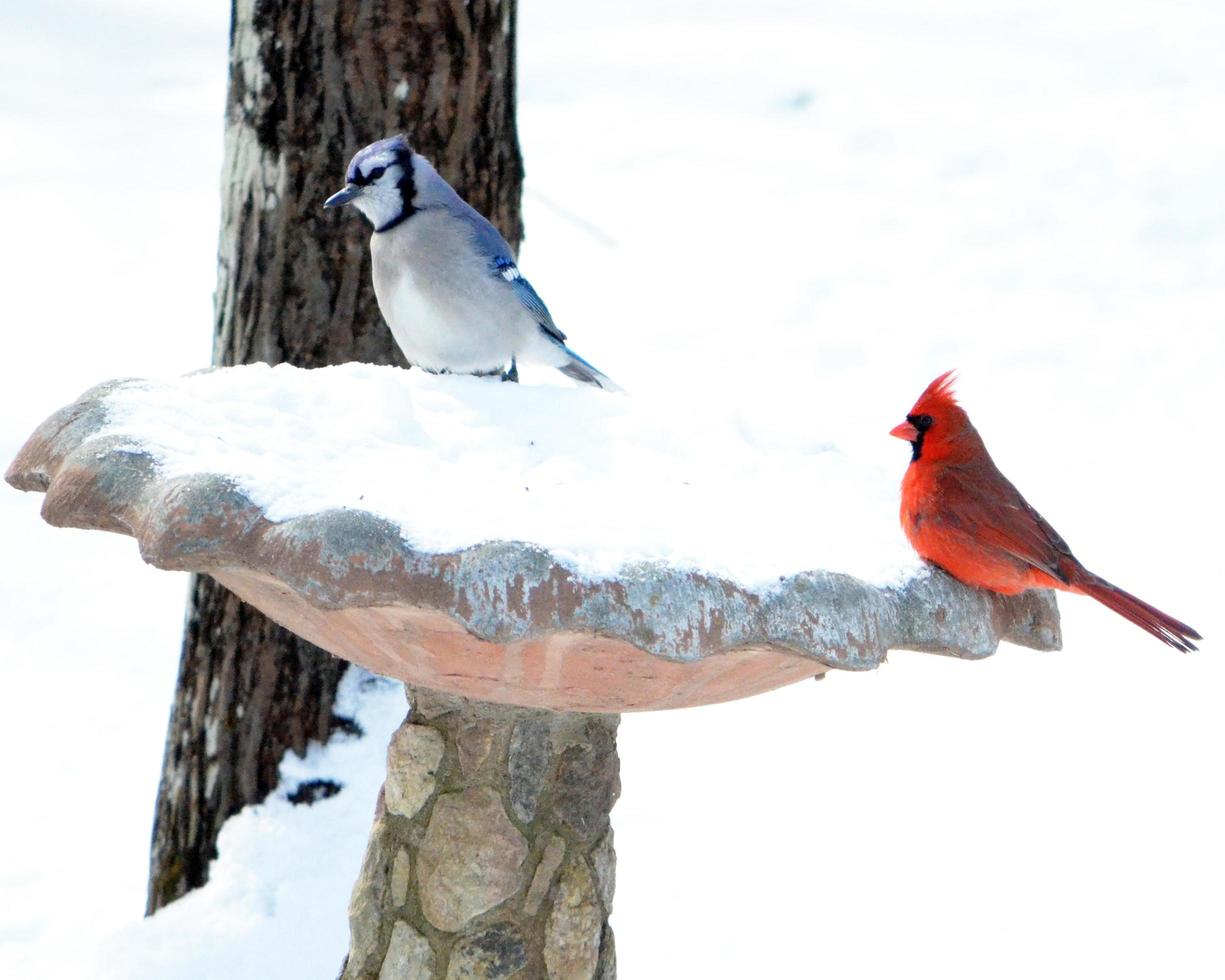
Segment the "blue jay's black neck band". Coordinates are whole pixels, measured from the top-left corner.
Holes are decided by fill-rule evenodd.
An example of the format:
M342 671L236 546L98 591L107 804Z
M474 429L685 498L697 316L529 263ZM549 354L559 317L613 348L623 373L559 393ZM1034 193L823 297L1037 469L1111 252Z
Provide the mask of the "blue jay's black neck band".
M416 195L415 184L413 176L412 154L410 150L405 149L398 152L396 162L400 165L402 176L397 186L401 199L401 212L394 218L375 230L377 234L394 228L416 213L417 209L412 202Z
M417 209L410 204L406 203L404 208L398 216L381 226L375 229L376 234L388 231L396 227L416 213Z

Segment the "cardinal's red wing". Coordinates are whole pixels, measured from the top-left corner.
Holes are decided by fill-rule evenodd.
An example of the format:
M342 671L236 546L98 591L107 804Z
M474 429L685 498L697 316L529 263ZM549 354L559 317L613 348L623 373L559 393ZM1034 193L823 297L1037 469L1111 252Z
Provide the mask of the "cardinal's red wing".
M1048 522L1028 504L1015 487L993 465L988 469L981 466L946 466L936 477L936 490L939 503L933 518L940 523L963 532L986 550L998 550L1061 581L1068 581L1062 566L1068 560L1076 562L1066 543Z

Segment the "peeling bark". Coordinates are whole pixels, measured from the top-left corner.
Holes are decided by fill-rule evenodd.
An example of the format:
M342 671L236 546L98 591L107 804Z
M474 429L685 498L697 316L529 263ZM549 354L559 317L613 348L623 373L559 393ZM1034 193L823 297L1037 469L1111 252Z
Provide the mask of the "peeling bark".
M475 208L488 216L514 246L522 235L519 206L523 173L514 118L515 0L367 0L353 4L331 0L235 0L232 16L213 361L218 365L286 362L309 368L352 360L404 364L378 312L369 274L368 226L354 216L324 212L321 202L340 185L349 156L370 141L401 130ZM262 800L276 785L278 763L286 748L302 753L310 739L322 740L346 722L331 711L343 663L274 624L207 577L196 578L193 587L153 829L148 907L151 913L206 881L221 824L241 807Z

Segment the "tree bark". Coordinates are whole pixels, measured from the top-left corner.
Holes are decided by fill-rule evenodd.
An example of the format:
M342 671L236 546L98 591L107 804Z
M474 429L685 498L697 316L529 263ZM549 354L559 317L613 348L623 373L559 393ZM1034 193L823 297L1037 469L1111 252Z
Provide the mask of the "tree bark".
M608 815L620 792L616 715L565 714L483 703L414 688L411 714L391 739L386 780L377 805L373 831L350 905L350 949L340 980L383 980L387 978L548 977L552 980L616 980L615 948L608 920L612 907L616 861Z
M362 145L401 130L470 203L493 221L513 246L519 243L522 172L514 115L515 0L234 0L232 16L213 361L220 366L262 361L311 367L350 361L404 364L378 311L371 284L367 225L355 215L324 212L321 202L342 184L347 159ZM343 721L331 709L344 664L271 622L205 576L194 579L153 830L147 911L151 913L206 881L221 824L233 813L264 798L275 787L279 761L287 748L302 753L310 739L325 740Z

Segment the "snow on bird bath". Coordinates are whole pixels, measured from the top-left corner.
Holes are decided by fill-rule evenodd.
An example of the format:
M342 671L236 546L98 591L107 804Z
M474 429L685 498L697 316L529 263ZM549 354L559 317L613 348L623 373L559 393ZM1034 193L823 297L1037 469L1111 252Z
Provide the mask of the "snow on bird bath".
M820 438L785 436L746 421L733 404L687 406L558 386L529 386L358 363L310 370L254 365L193 374L173 381L127 383L107 395L108 426L98 435L123 435L154 456L166 478L204 472L228 475L275 522L338 507L369 511L397 523L411 548L441 554L495 539L541 545L584 577L610 577L629 562L660 561L681 569L698 569L759 589L801 570L834 569L877 584L896 584L920 568L897 527L897 473L882 473Z

